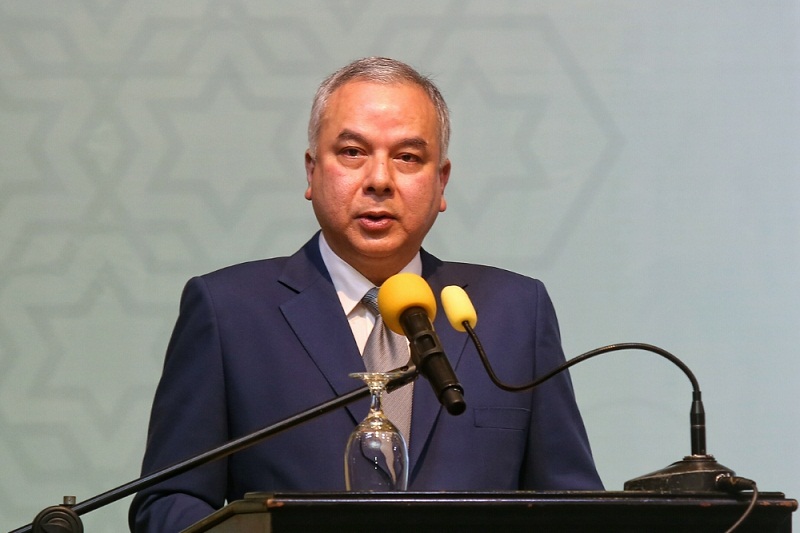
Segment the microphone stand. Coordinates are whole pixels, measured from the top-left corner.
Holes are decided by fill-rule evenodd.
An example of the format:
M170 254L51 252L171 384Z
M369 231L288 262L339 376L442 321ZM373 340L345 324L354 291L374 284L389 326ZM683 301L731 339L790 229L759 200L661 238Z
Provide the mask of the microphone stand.
M366 385L355 390L318 405L274 424L224 444L218 447L153 473L149 474L79 503L71 503L73 497L66 497L63 504L46 508L39 513L32 523L15 530L9 533L83 533L83 527L80 516L195 468L245 449L279 433L350 404L362 398L370 397L370 390ZM411 382L419 375L414 365L398 369L402 373L388 382L386 388L389 393Z

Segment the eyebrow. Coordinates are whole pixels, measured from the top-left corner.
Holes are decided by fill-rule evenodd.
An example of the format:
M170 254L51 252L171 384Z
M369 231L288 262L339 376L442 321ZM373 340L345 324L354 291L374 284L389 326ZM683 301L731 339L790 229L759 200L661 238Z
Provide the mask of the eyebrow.
M424 139L420 137L410 137L412 138L407 138L400 141L397 145L400 146L409 146L421 149L426 149L428 146L428 142Z
M365 138L361 135L353 131L348 129L343 129L337 137L337 141L354 141L363 144L369 144Z
M363 135L349 129L343 129L337 137L337 141L352 141L369 146L371 145ZM408 137L410 138L405 138L394 144L395 147L412 147L420 149L428 149L429 144L426 140L420 137Z

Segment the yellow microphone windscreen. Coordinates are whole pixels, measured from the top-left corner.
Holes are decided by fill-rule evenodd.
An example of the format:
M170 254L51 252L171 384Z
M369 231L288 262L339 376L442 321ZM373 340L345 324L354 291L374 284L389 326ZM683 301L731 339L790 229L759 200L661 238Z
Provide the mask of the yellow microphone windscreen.
M467 293L459 286L452 285L444 288L441 293L441 299L443 308L449 321L453 328L464 333L466 329L462 323L467 322L470 326L474 328L477 322L477 316L476 311Z
M389 278L381 285L378 295L378 307L384 322L391 330L399 334L404 335L400 320L402 313L412 307L420 307L425 310L431 322L435 319L436 311L435 295L428 284L421 276L411 273L400 273Z

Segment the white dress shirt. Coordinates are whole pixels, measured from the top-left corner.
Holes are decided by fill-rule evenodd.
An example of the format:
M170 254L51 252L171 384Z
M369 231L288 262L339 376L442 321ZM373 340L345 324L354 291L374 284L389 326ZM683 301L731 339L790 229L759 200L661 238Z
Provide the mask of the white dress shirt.
M319 244L322 258L330 275L343 309L346 315L360 352L362 353L368 337L375 323L375 318L369 310L361 303L361 298L375 285L333 252L323 235L320 233ZM409 272L421 275L422 267L419 251L409 264L404 267L400 272Z

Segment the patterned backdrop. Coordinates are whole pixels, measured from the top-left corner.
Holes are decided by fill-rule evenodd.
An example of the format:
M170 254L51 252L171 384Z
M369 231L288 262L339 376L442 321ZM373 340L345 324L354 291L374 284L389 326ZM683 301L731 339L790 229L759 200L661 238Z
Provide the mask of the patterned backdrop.
M437 79L453 111L453 174L447 193L449 204L425 246L444 258L488 263L539 277L548 285L559 312L568 357L609 342L648 341L675 352L695 371L704 389L709 422L709 449L722 463L759 482L761 488L800 497L797 408L800 277L800 16L799 1L540 1L182 0L0 0L0 506L0 521L8 530L28 523L40 509L70 494L82 500L138 477L149 410L183 283L190 277L231 263L294 252L317 228L304 192L303 156L308 110L315 86L329 73L357 56L388 55L408 62ZM573 375L599 468L608 488L682 458L688 451L689 385L678 371L645 354L619 354L574 368ZM88 531L123 532L128 499L83 517Z

